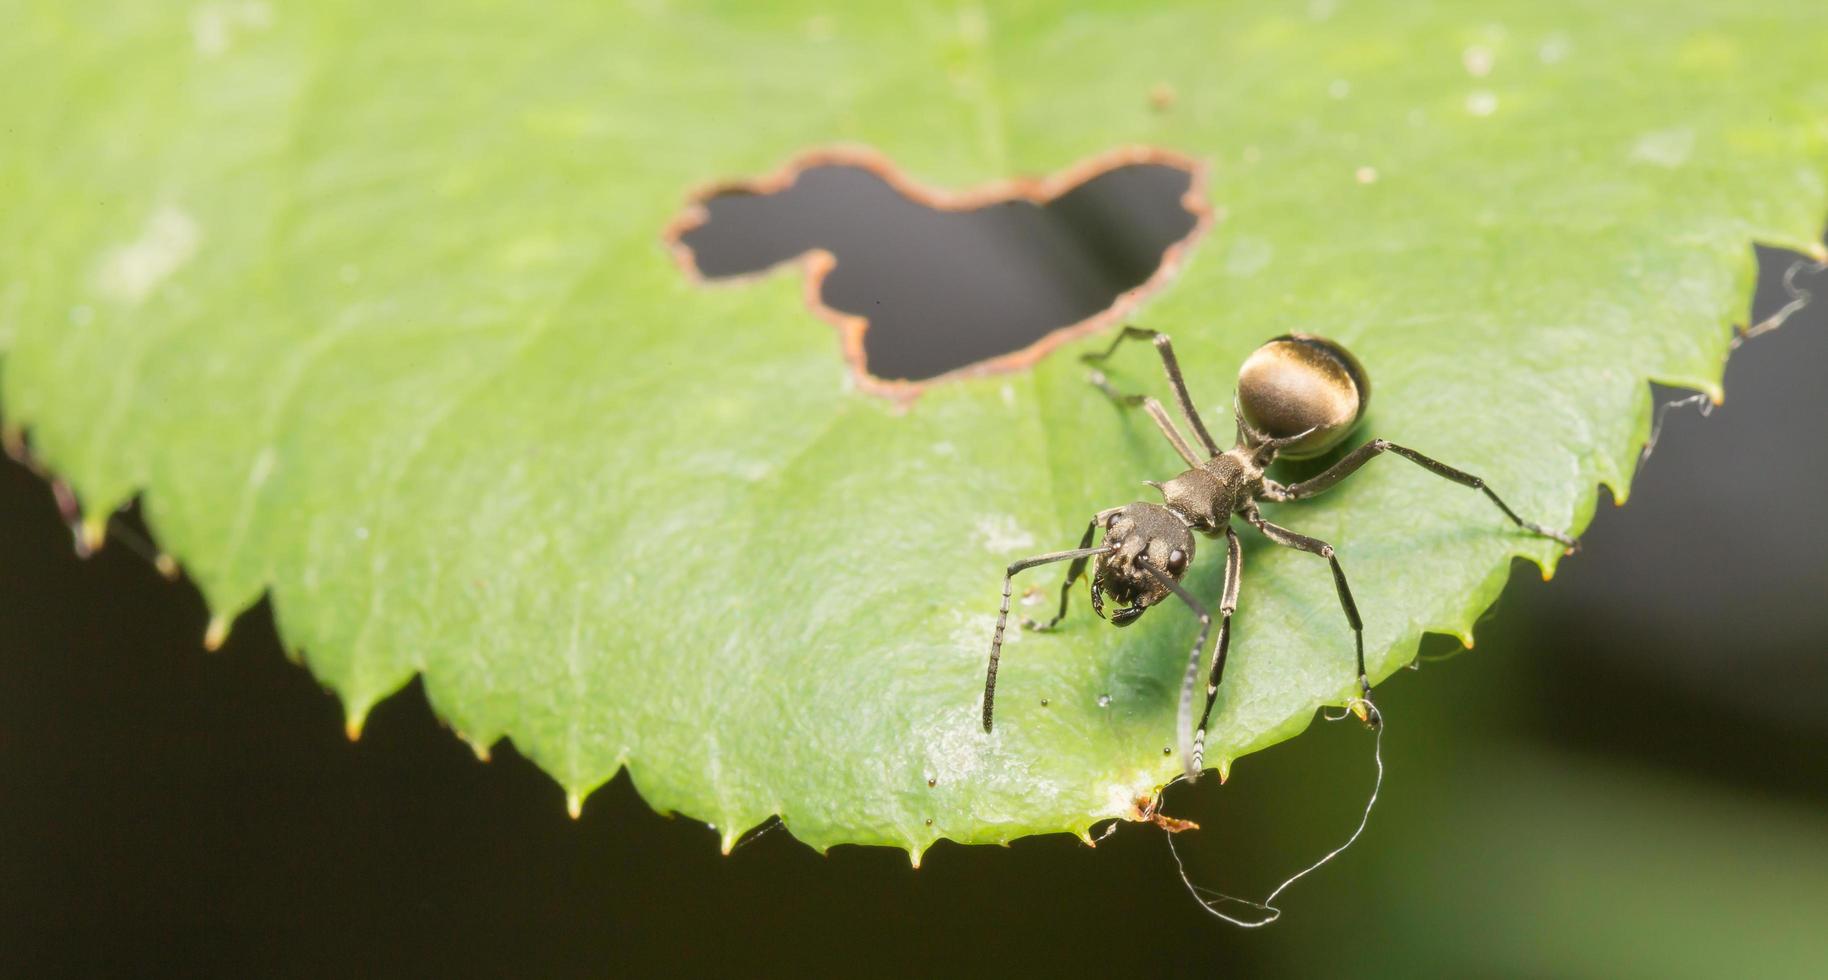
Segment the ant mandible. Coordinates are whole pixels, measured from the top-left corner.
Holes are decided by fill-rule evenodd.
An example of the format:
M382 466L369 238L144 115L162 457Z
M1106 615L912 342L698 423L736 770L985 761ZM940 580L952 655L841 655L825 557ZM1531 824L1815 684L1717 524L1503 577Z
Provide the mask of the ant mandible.
M1238 602L1242 547L1230 519L1235 513L1275 544L1318 555L1329 562L1338 598L1354 636L1360 697L1350 703L1351 710L1370 728L1381 724L1365 669L1362 621L1333 546L1265 520L1257 503L1298 501L1327 491L1379 454L1392 452L1456 483L1481 491L1517 526L1576 550L1579 542L1567 535L1522 519L1479 478L1384 439L1371 439L1311 479L1284 485L1264 474L1275 458L1302 459L1320 456L1343 441L1363 418L1371 392L1360 363L1342 345L1318 336L1291 333L1263 343L1242 365L1235 397L1236 446L1221 451L1193 405L1167 334L1127 326L1105 351L1083 356L1086 362L1103 361L1128 339L1150 339L1158 351L1181 412L1206 452L1204 459L1188 444L1160 402L1149 396L1119 393L1094 369L1089 380L1121 405L1142 406L1189 468L1165 483L1145 480L1162 494L1163 504L1137 502L1101 511L1090 520L1078 548L1023 559L1007 566L1001 606L990 653L983 703L983 729L991 732L996 679L1014 575L1037 565L1071 560L1056 615L1043 625L1024 619L1025 629L1049 630L1065 617L1071 589L1091 561L1090 602L1102 619L1106 597L1120 605L1109 618L1115 626L1127 626L1171 594L1183 602L1201 622L1183 680L1177 717L1179 749L1187 780L1195 780L1202 770L1206 730L1226 662L1231 620ZM1192 703L1212 618L1205 605L1180 584L1195 552L1193 532L1227 540L1226 574L1218 609L1219 629L1197 729L1192 723ZM1102 545L1091 545L1101 525L1104 530Z

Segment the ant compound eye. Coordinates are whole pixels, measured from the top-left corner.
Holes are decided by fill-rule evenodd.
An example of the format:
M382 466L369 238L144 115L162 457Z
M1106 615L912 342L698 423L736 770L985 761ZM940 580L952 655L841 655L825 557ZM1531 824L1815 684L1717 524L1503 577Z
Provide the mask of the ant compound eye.
M1238 403L1248 425L1273 440L1303 436L1279 449L1279 455L1293 460L1320 456L1347 437L1364 415L1371 394L1368 379L1361 365L1343 346L1325 338L1303 334L1290 334L1270 340L1253 352L1240 369Z
M1171 551L1167 560L1166 567L1169 572L1177 575L1184 571L1187 565L1187 554L1182 550L1177 548Z
M1114 528L1120 519L1121 513L1117 512L1113 512L1107 519L1105 526L1108 529Z

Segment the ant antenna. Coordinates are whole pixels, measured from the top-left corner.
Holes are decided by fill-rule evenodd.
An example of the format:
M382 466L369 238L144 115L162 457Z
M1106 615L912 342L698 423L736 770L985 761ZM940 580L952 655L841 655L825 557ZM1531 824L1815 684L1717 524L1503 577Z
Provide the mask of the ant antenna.
M1383 735L1388 725L1380 725L1376 730L1374 746L1375 782L1358 824L1346 840L1311 864L1283 881L1261 902L1234 896L1196 885L1190 879L1172 833L1167 834L1168 845L1184 885L1205 911L1219 919L1242 928L1257 928L1268 925L1280 918L1283 911L1273 904L1282 893L1297 881L1320 868L1350 847L1364 831L1381 789L1385 770L1381 752ZM1239 905L1265 913L1261 918L1241 919L1219 910L1228 903ZM1327 720L1336 721L1352 716L1349 709L1338 715L1322 713Z

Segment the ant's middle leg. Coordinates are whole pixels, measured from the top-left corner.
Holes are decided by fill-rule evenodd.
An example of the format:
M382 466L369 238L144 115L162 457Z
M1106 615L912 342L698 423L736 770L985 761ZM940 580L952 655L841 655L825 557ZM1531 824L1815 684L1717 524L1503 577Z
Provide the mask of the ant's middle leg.
M1371 688L1364 659L1363 624L1342 568L1331 545L1323 541L1303 535L1268 521L1253 508L1245 513L1245 519L1272 541L1280 545L1324 557L1329 561L1339 601L1354 635L1357 673L1361 697L1359 703L1350 706L1368 726L1375 728L1381 725L1381 719L1370 697Z
M1130 339L1149 339L1160 354L1166 374L1174 391L1180 409L1209 455L1217 455L1222 451L1205 426L1190 396L1168 335L1153 330L1126 325L1123 330L1103 352L1082 355L1082 360L1088 363L1108 359L1124 341Z

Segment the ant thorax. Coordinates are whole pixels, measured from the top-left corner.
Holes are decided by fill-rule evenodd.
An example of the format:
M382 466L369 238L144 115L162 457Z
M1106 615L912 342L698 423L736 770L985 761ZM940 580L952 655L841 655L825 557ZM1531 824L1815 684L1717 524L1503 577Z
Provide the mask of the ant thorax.
M1262 478L1262 471L1246 449L1234 449L1211 457L1199 466L1188 469L1166 483L1154 484L1162 494L1166 507L1184 519L1191 527L1204 533L1215 533L1225 526L1229 517L1254 498Z

